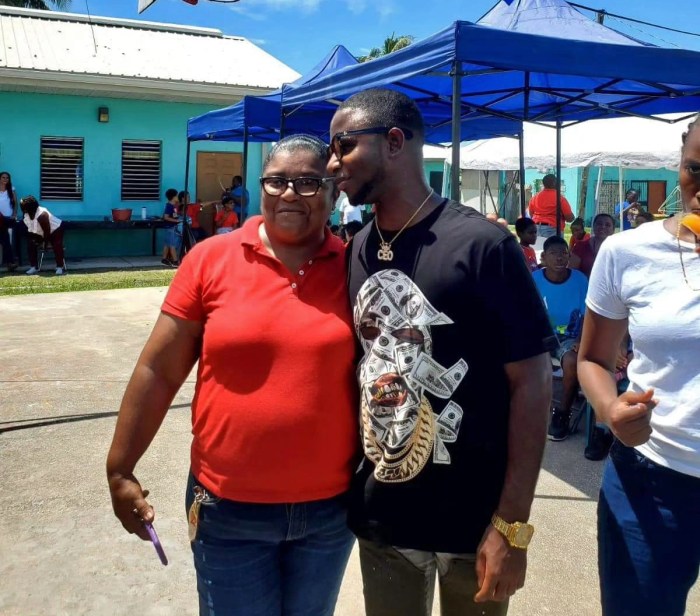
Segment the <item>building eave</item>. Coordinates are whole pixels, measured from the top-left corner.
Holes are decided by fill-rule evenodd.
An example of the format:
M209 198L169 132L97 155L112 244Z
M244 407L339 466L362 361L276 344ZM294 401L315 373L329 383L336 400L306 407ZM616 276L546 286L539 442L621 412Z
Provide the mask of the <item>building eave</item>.
M271 89L249 86L189 82L172 80L167 81L138 78L44 71L0 68L0 91L37 92L41 93L139 99L177 102L223 104L232 104L245 95L259 95L270 93Z

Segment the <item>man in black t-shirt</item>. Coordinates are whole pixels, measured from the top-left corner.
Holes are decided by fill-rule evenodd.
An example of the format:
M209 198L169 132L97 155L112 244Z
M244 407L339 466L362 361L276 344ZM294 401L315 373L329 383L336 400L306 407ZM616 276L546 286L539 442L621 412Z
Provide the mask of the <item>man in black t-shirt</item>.
M461 614L505 615L508 598L525 582L526 550L533 528L527 524L545 442L551 395L551 370L548 349L555 342L545 311L514 236L470 208L436 196L425 181L422 162L423 120L413 100L393 90L366 90L342 103L332 120L329 170L352 204L375 203L377 218L354 237L349 248L349 290L354 312L354 325L363 351L358 370L364 457L351 486L349 524L359 538L367 616L430 615L436 570L439 574L442 616Z

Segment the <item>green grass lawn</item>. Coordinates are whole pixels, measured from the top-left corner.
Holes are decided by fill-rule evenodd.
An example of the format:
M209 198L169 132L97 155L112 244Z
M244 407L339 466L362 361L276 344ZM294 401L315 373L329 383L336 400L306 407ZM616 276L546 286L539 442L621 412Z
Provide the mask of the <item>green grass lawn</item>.
M145 287L168 286L172 279L176 270L172 269L150 269L96 270L77 272L69 272L63 276L55 276L52 271L30 276L20 273L8 274L4 273L0 275L0 296L74 291L99 290Z

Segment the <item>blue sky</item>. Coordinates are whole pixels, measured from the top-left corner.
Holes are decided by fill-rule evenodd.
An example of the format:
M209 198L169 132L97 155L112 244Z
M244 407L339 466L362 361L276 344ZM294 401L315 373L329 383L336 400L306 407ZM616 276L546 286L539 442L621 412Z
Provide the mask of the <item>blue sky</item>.
M455 20L476 21L495 4L496 0L355 0L242 0L234 4L223 4L201 0L196 7L179 0L159 0L141 16L137 15L137 0L88 0L91 14L217 28L227 34L246 37L300 73L308 71L336 44L343 44L355 55L362 55L374 46L380 46L385 38L393 33L423 38L447 26ZM577 0L581 4L683 30L697 31L697 0L676 0L664 2L660 0ZM700 38L674 34L649 27L606 18L606 24L635 37L664 46L676 46L700 51ZM72 0L71 12L86 13L86 0Z

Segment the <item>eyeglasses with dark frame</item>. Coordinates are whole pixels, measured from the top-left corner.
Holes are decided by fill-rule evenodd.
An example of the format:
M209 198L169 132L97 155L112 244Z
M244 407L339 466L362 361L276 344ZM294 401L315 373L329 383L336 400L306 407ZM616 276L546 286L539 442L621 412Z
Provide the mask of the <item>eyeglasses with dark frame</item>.
M278 176L260 177L261 185L265 193L271 196L281 196L287 189L290 185L296 194L303 197L310 197L316 195L325 182L336 180L334 177L305 177L289 178Z
M350 130L339 132L332 136L329 148L331 153L335 155L338 160L341 161L343 156L353 150L357 143L357 139L347 139L356 136L368 134L374 134L387 135L392 128L399 128L403 133L406 139L411 139L414 133L409 129L398 127L378 126L380 127L370 127L362 129Z

